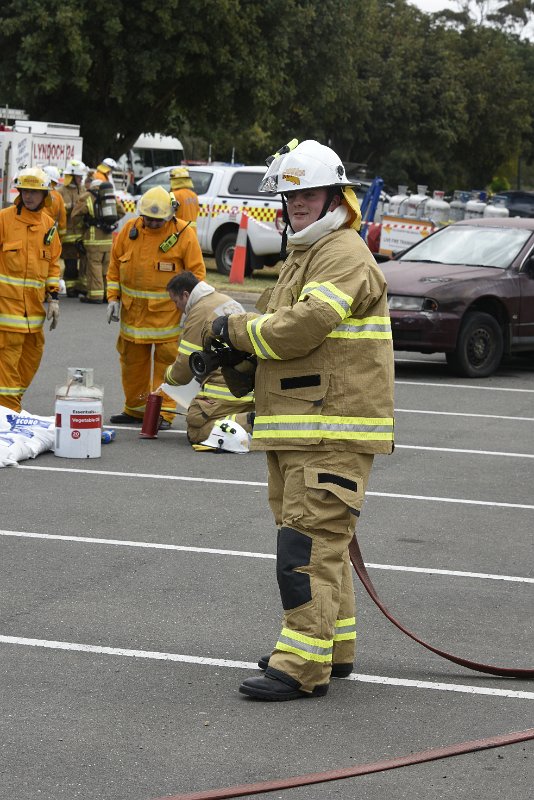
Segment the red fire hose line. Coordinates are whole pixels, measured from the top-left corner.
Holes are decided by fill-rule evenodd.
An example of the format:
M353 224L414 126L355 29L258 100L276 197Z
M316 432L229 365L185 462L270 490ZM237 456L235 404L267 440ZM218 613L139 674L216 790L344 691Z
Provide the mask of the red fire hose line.
M404 756L337 770L251 784L238 785L226 788L177 795L170 797L160 798L156 800L221 800L255 794L265 793L354 777L413 765L478 751L522 742L534 739L534 728L526 730L477 740L473 740L419 752Z
M449 745L391 759L330 771L231 787L177 795L157 800L219 800L269 792L342 779L418 764L463 754L527 741L534 740L534 727L527 730ZM380 599L367 572L356 537L355 535L349 547L349 554L355 570L369 595L385 616L404 633L427 649L444 658L469 669L505 677L512 677L524 679L534 678L534 669L511 668L483 664L455 656L430 645L411 632L392 616Z

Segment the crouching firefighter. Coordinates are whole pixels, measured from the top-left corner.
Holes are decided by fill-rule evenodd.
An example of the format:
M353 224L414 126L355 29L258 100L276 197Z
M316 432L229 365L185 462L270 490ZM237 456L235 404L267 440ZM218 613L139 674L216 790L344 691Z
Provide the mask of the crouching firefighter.
M286 230L284 238L289 253L270 297L258 303L259 312L220 317L212 323L211 336L258 357L255 384L256 414L251 448L267 451L270 505L278 528L277 575L283 609L282 629L271 653L258 660L266 675L246 679L239 688L244 695L261 700L274 701L326 695L331 677L347 677L352 671L355 652L355 603L348 547L355 530L375 454L393 451L393 351L385 279L358 231L362 216L341 160L332 149L311 140L285 147L271 160L259 190L282 194Z
M217 366L200 379L199 390L189 406L187 417L187 432L188 440L196 450L214 450L243 453L248 452L254 416L254 396L251 388L235 396L227 385L223 373L227 369ZM164 380L171 385L186 385L194 378L190 363L190 356L203 350L202 337L205 326L221 315L244 312L243 307L229 296L219 292L206 282L199 280L192 272L184 271L171 279L167 286L170 297L178 310L183 313L181 321L182 327L177 358L166 370Z
M109 266L113 232L117 227L118 219L125 214L122 204L118 203L111 183L93 180L88 191L82 194L70 214L73 221L77 219L83 222L83 232L81 244L81 259L83 266L81 270L81 289L83 293L79 298L81 302L100 304L105 301L107 272Z

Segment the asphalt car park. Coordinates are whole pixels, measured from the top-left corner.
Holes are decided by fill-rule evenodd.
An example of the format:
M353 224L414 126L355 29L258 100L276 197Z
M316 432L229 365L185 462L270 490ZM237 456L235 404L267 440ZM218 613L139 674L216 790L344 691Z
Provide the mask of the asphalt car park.
M2 621L0 628L1 763L0 796L11 799L149 800L183 793L342 768L532 727L534 683L469 672L418 646L387 622L358 584L358 655L352 679L333 681L326 698L269 704L244 699L236 689L279 635L279 604L274 569L275 532L267 502L264 454L228 455L193 452L185 439L183 418L177 418L171 431L161 432L156 440L140 440L138 428L117 428L116 441L103 446L100 459L61 459L50 453L0 472L2 507L0 578ZM515 667L534 667L533 564L534 366L524 359L509 359L489 378L473 380L452 377L443 357L396 352L396 453L377 457L359 527L359 541L373 581L388 607L409 627L432 644L471 659ZM534 745L530 742L360 777L260 795L292 800L382 800L386 797L428 800L450 798L531 800L534 775ZM68 366L91 366L104 390L105 417L122 410L122 396L115 343L117 328L106 324L106 308L64 299L58 329L48 333L44 360L24 402L28 412L53 414L56 386L63 384Z

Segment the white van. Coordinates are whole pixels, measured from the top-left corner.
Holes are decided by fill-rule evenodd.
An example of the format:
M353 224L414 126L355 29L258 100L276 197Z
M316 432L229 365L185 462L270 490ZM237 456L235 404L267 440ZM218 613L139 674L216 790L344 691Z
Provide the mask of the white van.
M150 174L159 168L180 164L184 157L183 145L178 138L158 134L143 134L136 141L130 150L117 159L118 169L122 172L128 173L130 183L135 183L143 177Z

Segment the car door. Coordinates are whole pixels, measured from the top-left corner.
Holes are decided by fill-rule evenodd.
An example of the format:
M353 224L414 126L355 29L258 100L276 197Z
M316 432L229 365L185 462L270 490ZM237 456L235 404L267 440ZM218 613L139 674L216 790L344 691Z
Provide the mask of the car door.
M532 349L534 352L534 248L529 255L524 260L519 271L520 305L519 323L514 329L512 339L512 345L519 346L523 349Z

